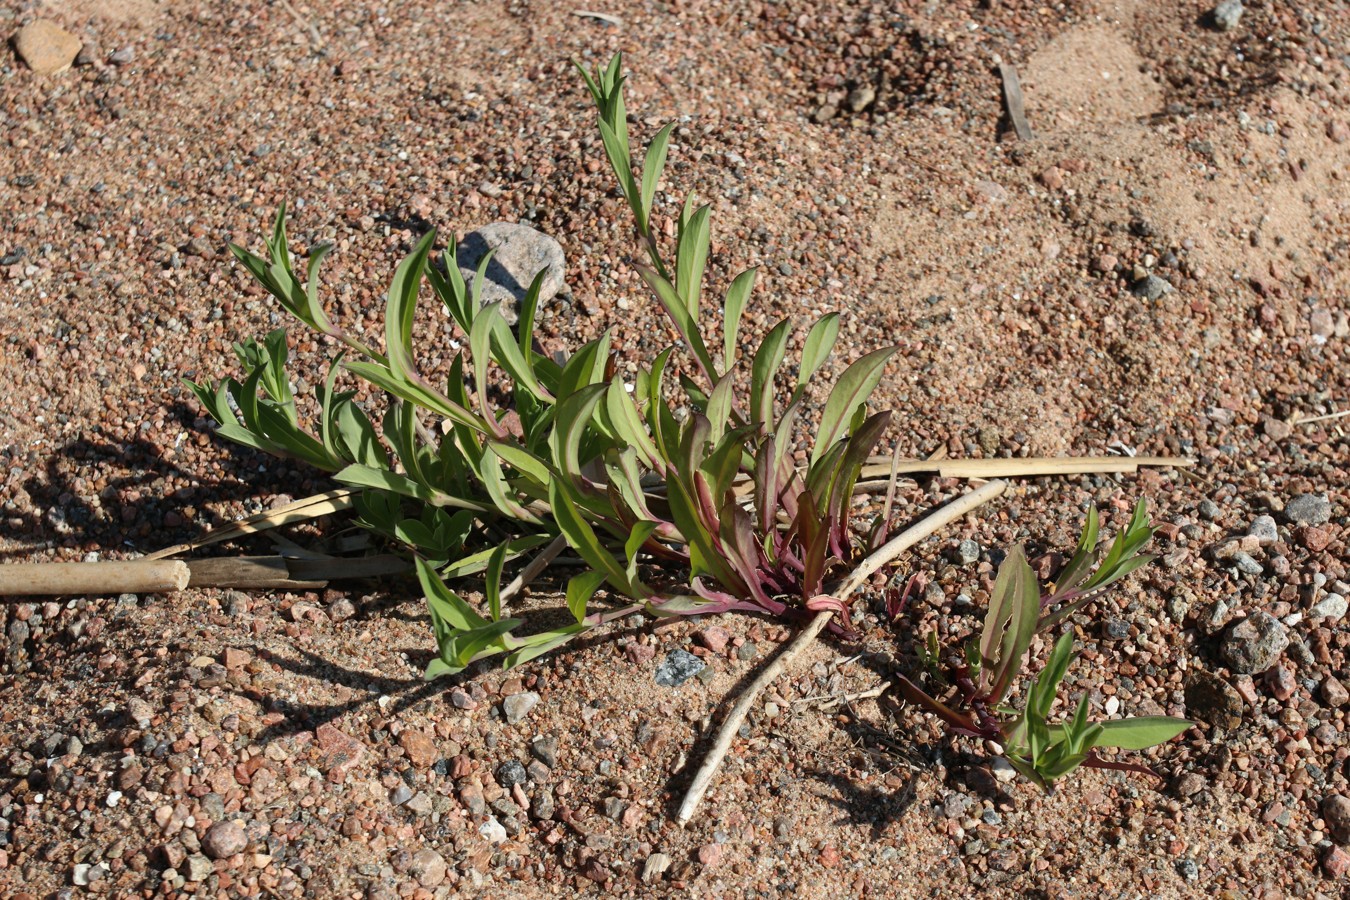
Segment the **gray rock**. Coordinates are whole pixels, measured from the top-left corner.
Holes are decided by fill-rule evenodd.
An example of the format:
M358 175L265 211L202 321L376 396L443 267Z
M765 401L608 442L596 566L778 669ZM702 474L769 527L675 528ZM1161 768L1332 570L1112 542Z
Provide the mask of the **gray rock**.
M1159 299L1173 290L1170 282L1160 276L1149 274L1134 283L1131 287L1131 292L1137 296L1150 301Z
M961 563L966 564L971 564L979 560L982 548L979 543L971 539L966 539L961 541L958 547L958 557Z
M539 694L534 692L525 692L507 696L503 702L503 709L507 722L511 724L516 724L524 720L527 715L533 710L540 700Z
M406 807L416 815L421 816L427 816L433 811L433 802L429 794L424 791L419 791L407 802Z
M1333 838L1343 844L1350 843L1350 800L1339 794L1332 794L1325 798L1322 804L1322 815Z
M405 784L400 784L390 792L390 802L396 806L401 806L409 801L413 795L411 788Z
M1244 10L1242 0L1221 0L1214 9L1212 14L1216 26L1222 31L1226 32L1234 30L1238 25Z
M195 854L188 857L183 874L187 882L203 882L214 873L214 866L208 858L200 854Z
M1249 534L1257 538L1260 546L1267 547L1275 543L1279 540L1278 528L1275 519L1268 515L1262 515L1253 520L1249 529Z
M1230 561L1240 572L1250 575L1260 575L1264 571L1262 565L1248 553L1241 551L1237 551L1230 556Z
M1283 513L1287 521L1294 525L1319 525L1324 524L1330 520L1332 512L1330 501L1326 494L1302 494L1290 500L1285 506Z
M1184 684L1184 692L1187 716L1230 731L1240 724L1245 708L1241 695L1227 682L1213 673L1202 670L1194 670L1187 678Z
M557 736L550 735L536 737L530 745L530 752L537 760L550 768L556 767L559 742Z
M658 668L655 674L655 680L657 684L670 687L678 687L691 678L697 675L706 668L705 663L693 654L681 649L677 649L672 651Z
M486 271L482 299L483 304L501 302L506 321L515 324L518 304L525 296L536 275L541 271L546 271L539 292L540 305L556 295L564 286L565 259L561 245L553 238L525 225L502 222L485 226L469 234L457 248L456 259L467 286L471 289L480 262L490 250L495 251Z
M506 841L508 837L507 831L496 817L490 817L479 829L480 834L492 844L500 844Z
M551 792L545 790L539 792L531 801L531 813L537 820L552 820L555 810L555 802Z
M1286 626L1264 611L1257 611L1230 629L1225 636L1220 647L1221 654L1235 672L1243 674L1258 674L1270 668L1289 645L1289 639Z
M864 85L850 91L846 101L850 110L855 113L860 113L864 111L874 103L876 98L876 90L870 86Z
M501 787L508 789L518 784L525 784L529 779L525 768L518 760L506 760L499 765L495 772L496 780Z
M1201 518L1211 521L1217 520L1222 514L1222 510L1213 500L1206 498L1201 501L1198 506L1197 511Z
M1310 608L1307 615L1311 619L1329 619L1333 621L1338 621L1344 617L1350 604L1344 596L1332 592Z

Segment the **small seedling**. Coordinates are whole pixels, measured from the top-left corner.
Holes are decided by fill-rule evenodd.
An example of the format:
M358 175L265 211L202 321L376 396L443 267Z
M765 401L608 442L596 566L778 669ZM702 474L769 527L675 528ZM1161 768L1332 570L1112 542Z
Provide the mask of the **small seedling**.
M902 675L898 680L905 698L940 717L952 733L991 741L1001 746L1010 765L1047 791L1054 782L1080 766L1117 769L1156 776L1147 766L1101 759L1095 751L1103 747L1137 751L1165 742L1186 730L1191 723L1183 719L1156 716L1088 722L1086 692L1080 699L1072 718L1054 725L1047 720L1073 655L1074 633L1069 629L1057 640L1042 669L1027 688L1021 710L1005 704L1036 634L1048 632L1126 575L1153 560L1139 552L1152 536L1144 502L1139 502L1127 527L1119 533L1098 563L1098 513L1092 508L1076 551L1051 591L1043 593L1020 545L1013 548L999 568L981 632L958 650L943 654L934 632L920 645L920 658L943 699L939 700Z

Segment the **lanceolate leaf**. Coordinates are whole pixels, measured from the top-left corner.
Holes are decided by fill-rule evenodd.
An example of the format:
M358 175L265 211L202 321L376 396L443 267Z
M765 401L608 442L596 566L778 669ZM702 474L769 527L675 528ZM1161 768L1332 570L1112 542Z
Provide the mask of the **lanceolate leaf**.
M776 375L784 359L791 324L785 320L776 325L763 339L752 363L750 404L752 423L772 429L774 420L774 384Z
M402 261L397 268L388 293L388 304L386 314L386 350L390 372L398 381L415 380L416 370L411 347L411 336L418 292L432 244L435 239L435 231L430 231L420 240L411 254Z
M1097 722L1102 728L1102 732L1090 746L1128 750L1142 750L1165 742L1186 731L1193 723L1187 720L1162 716L1149 716Z
M822 416L821 425L811 459L812 464L847 433L848 426L855 414L864 407L868 398L879 382L888 359L896 352L896 348L885 348L870 353L857 360L847 368L835 385L826 403Z
M695 326L697 322L702 281L710 243L710 207L705 205L695 212L680 235L677 251L677 274L676 287Z
M653 139L646 155L642 174L640 226L644 233L650 229L650 216L655 193L666 161L669 137L676 123L672 122L661 129Z
M752 268L741 273L735 278L727 292L724 304L724 372L728 371L734 366L738 344L739 326L743 312L753 288L757 269Z
M831 354L839 332L839 313L830 313L817 321L810 330L804 344L797 382L798 391L804 388L810 379Z
M1026 561L1021 545L1015 545L1000 567L991 598L991 605L980 644L981 659L992 682L989 692L992 704L1000 702L1021 666L1025 654L1035 633L1039 614L1039 592L1034 572Z

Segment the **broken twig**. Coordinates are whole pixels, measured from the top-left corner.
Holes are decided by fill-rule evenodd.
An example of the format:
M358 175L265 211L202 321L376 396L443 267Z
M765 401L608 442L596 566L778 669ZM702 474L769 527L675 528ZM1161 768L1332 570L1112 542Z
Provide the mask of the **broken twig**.
M1032 141L1035 137L1025 114L1023 97L1017 70L1012 64L1000 63L998 67L1002 83L1007 114L1020 141Z

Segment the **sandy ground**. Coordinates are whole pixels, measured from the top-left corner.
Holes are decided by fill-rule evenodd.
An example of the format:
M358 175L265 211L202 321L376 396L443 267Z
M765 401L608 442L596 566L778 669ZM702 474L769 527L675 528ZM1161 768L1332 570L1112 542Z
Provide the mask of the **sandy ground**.
M591 892L710 897L1342 897L1349 839L1344 625L1347 420L1298 421L1350 408L1347 367L1350 222L1350 17L1344 4L1253 3L1227 32L1196 2L606 2L621 26L541 2L335 4L86 0L0 4L3 31L47 17L85 42L77 67L36 76L8 48L0 66L0 371L0 551L5 562L137 556L329 484L323 475L222 443L180 381L232 373L231 342L287 323L223 249L229 240L256 248L279 203L290 202L294 246L336 243L323 277L330 314L378 337L384 289L398 259L429 226L461 235L489 221L525 221L563 242L569 284L540 322L545 346L575 346L610 327L628 365L671 341L643 291L586 97L570 63L626 54L630 127L640 140L678 118L666 183L714 203L714 279L761 265L749 340L781 318L844 311L845 359L892 342L900 347L876 398L898 412L889 441L909 455L1000 456L1134 452L1195 457L1194 473L1032 480L903 561L934 583L898 630L869 615L862 645L820 644L763 700L697 820L676 828L673 810L728 701L791 633L776 623L738 617L660 627L635 621L519 669L422 684L432 639L414 587L402 581L302 594L209 591L4 604L0 645L0 892L8 896L531 897ZM963 634L1003 547L1069 550L1090 502L1117 528L1141 495L1164 525L1157 564L1076 620L1087 650L1066 685L1100 716L1168 712L1201 724L1148 757L1165 781L1086 772L1050 796L994 777L980 748L940 737L936 725L889 696L826 710L813 698L866 690L916 665L907 635L927 627ZM1236 672L1225 650L1257 612L1271 614L1289 645L1256 674ZM1012 140L1005 123L997 63L1018 67L1035 140ZM654 671L673 649L699 649L712 676L674 689L655 684ZM901 491L907 518L957 493L959 483L924 478ZM444 324L429 318L419 332L428 369L449 362ZM293 329L298 373L322 378L326 348ZM1276 542L1247 541L1243 565L1223 548L1274 516ZM521 722L506 721L502 700L528 691L541 701ZM959 564L956 546L969 537L985 550L980 563ZM705 649L714 623L733 638L722 653Z

